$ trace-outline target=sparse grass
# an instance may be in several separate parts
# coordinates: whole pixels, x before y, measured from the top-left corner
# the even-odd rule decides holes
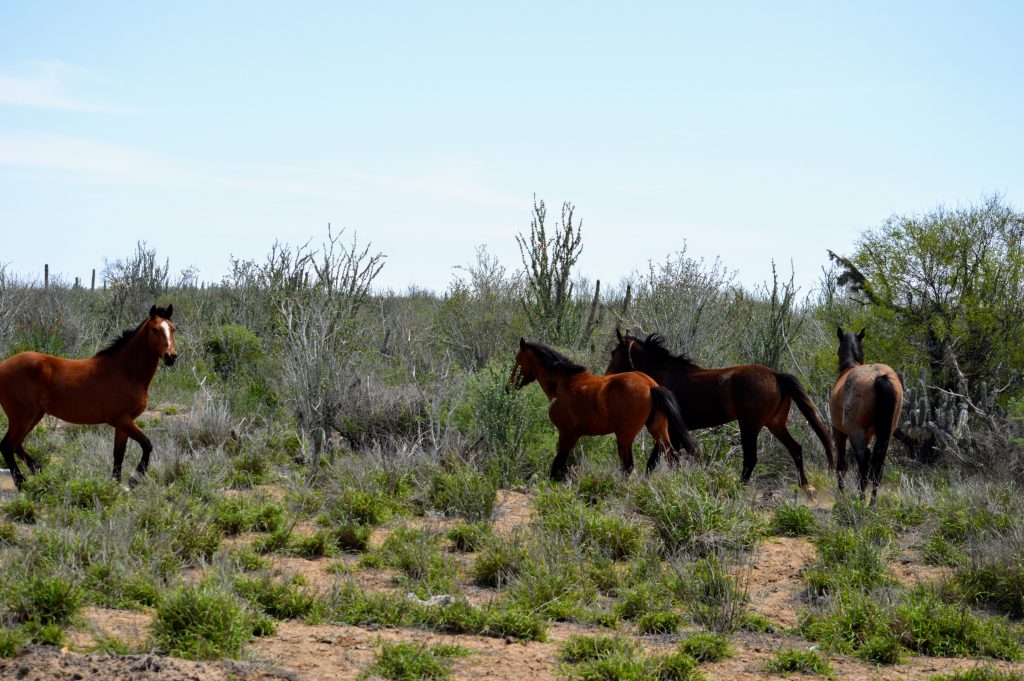
[[[317,600],[316,595],[291,583],[275,580],[269,574],[256,577],[240,577],[235,582],[235,591],[268,615],[277,619],[307,618],[316,609]]]
[[[437,471],[433,477],[429,497],[431,507],[449,516],[462,518],[470,522],[489,521],[492,517],[496,498],[497,488],[493,480],[466,465],[458,465],[450,471]]]
[[[462,552],[475,552],[481,550],[493,538],[493,532],[489,523],[483,522],[476,523],[461,523],[450,528],[446,534],[447,538],[452,542],[456,550]]]
[[[1004,671],[989,667],[977,667],[973,669],[960,671],[947,674],[941,674],[932,676],[929,681],[1024,681],[1024,673],[1016,671],[1012,671],[1008,670]]]
[[[819,560],[804,572],[804,579],[812,596],[819,597],[847,587],[865,591],[893,583],[885,563],[892,544],[892,531],[881,525],[872,525],[867,527],[849,528],[840,527],[824,529],[816,540],[819,553]]]
[[[450,555],[443,553],[440,547],[441,535],[421,529],[399,526],[392,531],[376,553],[375,561],[401,572],[404,578],[405,587],[415,591],[421,598],[436,594],[449,594],[455,591],[455,584],[458,573],[457,565]]]
[[[789,648],[777,651],[773,657],[766,665],[766,670],[770,672],[785,675],[796,672],[832,678],[834,673],[828,662],[818,653],[814,651]]]
[[[530,558],[530,554],[520,536],[511,537],[496,537],[486,545],[476,558],[472,569],[474,581],[481,586],[497,587],[507,584],[510,579],[521,572]]]
[[[812,511],[805,506],[798,504],[783,504],[774,508],[771,529],[773,534],[791,537],[798,537],[813,534],[817,527],[817,522]]]

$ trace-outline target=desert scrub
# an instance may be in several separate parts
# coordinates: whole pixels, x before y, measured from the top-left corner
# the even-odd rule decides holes
[[[904,647],[924,655],[960,657],[982,656],[1011,661],[1024,660],[1024,649],[1021,645],[1021,635],[1007,622],[999,618],[975,614],[967,608],[943,602],[937,593],[925,587],[919,587],[909,592],[895,608],[893,614],[893,628],[901,636]]]
[[[496,498],[497,488],[493,480],[465,464],[456,464],[450,471],[440,470],[436,471],[433,477],[429,494],[430,506],[450,517],[458,517],[471,522],[489,521],[492,517]]]
[[[35,502],[29,497],[25,495],[19,495],[3,505],[2,509],[7,518],[13,521],[28,524],[34,524],[38,517],[39,513]]]
[[[418,681],[422,680],[441,681],[451,678],[451,660],[455,657],[468,655],[469,651],[462,647],[449,645],[427,646],[423,644],[405,642],[393,643],[381,642],[381,647],[372,664],[360,674],[359,679],[377,676],[393,681]]]
[[[691,657],[701,663],[710,662],[716,662],[731,657],[733,653],[727,638],[721,635],[709,632],[702,632],[687,637],[678,644],[677,650]]]
[[[235,580],[234,588],[237,593],[267,615],[277,619],[293,619],[309,617],[316,607],[317,599],[315,594],[292,583],[274,580],[269,574],[255,577],[240,577]]]
[[[214,513],[214,521],[216,525],[224,534],[229,536],[249,531],[263,532],[276,530],[282,525],[284,517],[284,510],[279,504],[263,496],[239,496],[227,497],[218,501]]]
[[[631,501],[635,510],[651,519],[668,555],[683,551],[698,556],[711,554],[724,548],[751,548],[761,535],[760,521],[749,500],[741,496],[734,485],[719,486],[719,479],[700,468],[683,472],[656,476],[634,484],[631,490]]]
[[[21,629],[16,627],[0,628],[0,658],[11,658],[18,654],[23,645],[27,642],[27,637]]]
[[[84,600],[81,587],[73,581],[60,575],[36,575],[19,579],[9,575],[6,580],[4,599],[7,610],[16,622],[44,627],[54,625],[60,628],[70,625],[80,611]]]
[[[1020,517],[1022,510],[1018,502],[1013,501],[1015,494],[1007,488],[973,485],[960,489],[946,489],[935,502],[931,520],[927,524],[927,538],[924,545],[924,556],[930,563],[944,565],[957,565],[965,559],[964,546],[974,543],[982,543],[993,536],[1005,536],[1011,531],[1015,517]]]
[[[766,665],[766,671],[786,675],[796,672],[813,675],[823,676],[827,678],[832,678],[834,674],[830,665],[820,654],[814,651],[789,648],[777,651],[773,657]]]
[[[486,545],[494,536],[490,523],[478,522],[476,523],[461,523],[452,527],[447,531],[446,535],[457,551],[470,553],[478,551]]]
[[[770,529],[773,534],[790,537],[798,537],[813,534],[817,526],[817,522],[812,511],[804,505],[787,503],[776,507],[773,513]]]
[[[530,553],[523,538],[519,535],[513,535],[509,537],[494,536],[484,547],[476,557],[472,570],[474,582],[479,585],[489,587],[500,587],[506,584],[523,569],[530,558]]]
[[[253,636],[256,617],[236,595],[211,583],[201,583],[196,585],[186,585],[169,594],[158,604],[152,627],[152,647],[167,654],[188,659],[240,658],[245,643]]]
[[[617,560],[630,557],[637,554],[643,549],[646,537],[641,525],[622,516],[604,513],[602,508],[590,506],[581,501],[568,489],[556,486],[544,486],[534,499],[534,514],[542,528],[557,535],[590,552]]]
[[[676,597],[683,606],[690,620],[695,624],[719,633],[730,634],[737,630],[744,615],[748,598],[742,584],[728,568],[729,554],[719,554],[688,562],[673,559],[671,566],[673,571],[672,584]]]
[[[891,530],[881,524],[854,528],[832,527],[822,530],[816,540],[820,558],[803,574],[809,594],[816,598],[848,587],[864,591],[891,584],[893,580],[889,575],[885,562],[891,549],[893,537]]]
[[[455,590],[458,567],[452,557],[442,552],[440,545],[442,535],[425,530],[399,526],[392,531],[370,561],[401,571],[403,578],[403,586],[416,592],[419,597],[426,597],[436,594],[450,594]]]
[[[92,563],[85,568],[85,577],[83,587],[89,602],[106,607],[141,610],[145,607],[155,605],[159,598],[159,590],[163,585],[163,581],[159,575],[153,573],[152,567],[144,564],[132,564],[122,559],[114,559],[109,561]]]

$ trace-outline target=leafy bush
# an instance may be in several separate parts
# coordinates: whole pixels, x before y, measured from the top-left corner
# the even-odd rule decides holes
[[[226,380],[238,371],[253,371],[262,357],[262,350],[259,338],[245,327],[237,324],[224,324],[212,330],[204,343],[204,349],[211,358],[213,369],[222,380]]]

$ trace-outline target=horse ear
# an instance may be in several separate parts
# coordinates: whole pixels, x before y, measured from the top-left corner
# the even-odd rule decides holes
[[[149,314],[150,318],[155,318],[157,313],[157,309],[155,305],[152,305],[150,309]]]
[[[862,329],[857,335],[858,341],[862,341],[864,339],[866,331],[866,328],[862,328]]]
[[[843,340],[844,332],[841,326],[837,326],[837,336],[839,340]]]
[[[170,304],[167,308],[165,318],[167,319],[171,319],[173,312],[173,304]]]
[[[620,330],[618,326],[616,326],[616,333],[618,341],[621,342],[623,341],[623,337]]]
[[[525,339],[521,337],[520,340],[520,349],[524,349],[526,347],[526,343]]]

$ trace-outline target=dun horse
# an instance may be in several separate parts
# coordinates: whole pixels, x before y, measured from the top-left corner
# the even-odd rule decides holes
[[[903,398],[902,384],[894,370],[886,364],[864,365],[862,345],[865,329],[857,334],[846,332],[840,326],[837,330],[838,340],[839,378],[831,393],[830,406],[833,433],[837,455],[837,474],[839,490],[843,490],[847,464],[846,445],[848,440],[858,465],[861,500],[864,500],[868,477],[872,480],[871,505],[875,503],[883,466],[890,442],[900,416]],[[868,446],[874,437],[874,448],[869,453]]]
[[[696,454],[696,444],[680,417],[675,398],[651,378],[639,372],[629,372],[612,376],[593,376],[582,366],[540,343],[529,343],[522,339],[508,383],[517,389],[536,380],[551,402],[549,417],[559,432],[557,451],[551,470],[551,478],[561,481],[566,477],[570,452],[582,436],[615,434],[622,471],[628,474],[633,468],[632,444],[636,436],[645,425],[656,442],[650,458],[656,460],[661,450],[666,449],[673,461],[678,460],[669,435],[670,429],[678,435],[676,441],[691,454]]]
[[[791,403],[795,403],[823,444],[830,468],[833,464],[831,441],[826,430],[807,394],[795,376],[774,371],[765,365],[743,365],[717,369],[704,369],[685,356],[674,354],[668,350],[663,337],[652,333],[645,339],[623,334],[617,329],[618,344],[613,351],[606,373],[610,374],[627,371],[641,371],[672,391],[678,403],[683,420],[692,429],[703,429],[738,420],[744,460],[741,478],[745,484],[750,478],[757,460],[757,441],[760,431],[766,427],[788,450],[798,471],[800,485],[810,495],[815,491],[806,478],[801,446],[788,431],[787,424]],[[657,458],[653,457],[648,463],[649,469],[657,464]]]
[[[148,400],[148,389],[161,359],[171,366],[177,357],[174,338],[174,326],[171,320],[173,305],[165,309],[152,306],[147,319],[134,329],[127,330],[108,347],[89,359],[65,359],[34,352],[20,353],[0,363],[0,404],[8,418],[8,431],[0,443],[0,451],[16,485],[20,488],[25,479],[13,455],[18,454],[34,474],[39,466],[23,447],[24,439],[47,413],[73,424],[110,424],[115,430],[113,456],[113,477],[119,481],[128,437],[134,440],[142,447],[142,455],[136,471],[139,478],[145,475],[152,449],[152,443],[133,420],[145,410]]]

